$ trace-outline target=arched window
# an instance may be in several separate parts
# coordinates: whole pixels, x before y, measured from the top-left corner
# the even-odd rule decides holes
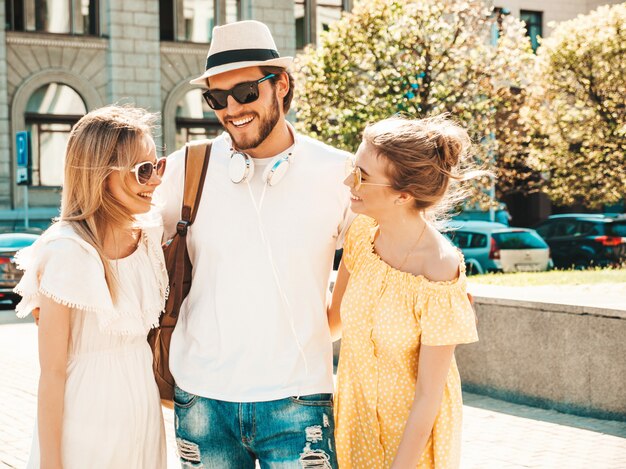
[[[201,89],[193,89],[186,93],[182,99],[178,102],[176,109],[176,148],[181,148],[186,142],[194,140],[210,138],[218,135],[223,131],[222,127],[214,113],[208,106],[203,98]]]
[[[71,128],[87,111],[85,103],[78,93],[69,86],[59,83],[49,83],[36,90],[29,98],[25,114],[26,129],[31,132],[32,154],[32,186],[61,186],[63,178],[63,166],[65,149]]]

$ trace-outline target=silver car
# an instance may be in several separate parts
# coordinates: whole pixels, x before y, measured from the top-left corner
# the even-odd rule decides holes
[[[454,245],[460,248],[464,254],[467,274],[479,274],[493,272],[543,271],[552,267],[549,246],[538,234],[535,230],[523,228],[508,227],[499,223],[483,221],[466,221],[460,222],[454,221],[451,225],[452,230],[446,233]]]

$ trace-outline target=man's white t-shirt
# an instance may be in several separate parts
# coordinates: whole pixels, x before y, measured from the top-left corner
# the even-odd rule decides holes
[[[228,170],[232,151],[230,137],[225,133],[214,140],[208,170],[196,219],[187,236],[187,244],[193,267],[193,279],[190,292],[183,304],[170,347],[170,368],[178,386],[188,392],[208,398],[236,402],[253,402],[273,400],[291,396],[333,392],[332,369],[332,345],[326,312],[329,279],[335,250],[341,246],[344,235],[353,217],[349,209],[349,190],[343,183],[345,162],[348,154],[296,133],[289,169],[277,185],[266,188],[260,213],[261,224],[254,206],[260,202],[264,187],[263,171],[276,158],[254,159],[255,173],[249,184],[231,182]],[[163,215],[166,237],[171,237],[180,218],[184,177],[184,151],[180,150],[169,157],[165,176],[156,198]],[[268,245],[264,244],[262,229]]]

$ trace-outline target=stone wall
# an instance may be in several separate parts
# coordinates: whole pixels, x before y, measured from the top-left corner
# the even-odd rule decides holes
[[[153,0],[111,0],[107,12],[106,25],[110,36],[107,54],[107,97],[109,102],[129,102],[154,112],[161,112],[160,58],[159,3]]]
[[[255,19],[268,25],[271,31],[281,56],[293,56],[295,53],[295,32],[294,9],[294,4],[292,0],[253,0],[253,2],[249,7],[248,16],[243,19]]]
[[[458,346],[456,354],[464,389],[511,401],[593,417],[626,420],[626,311],[510,300],[498,298],[475,298],[480,342],[473,344]]]

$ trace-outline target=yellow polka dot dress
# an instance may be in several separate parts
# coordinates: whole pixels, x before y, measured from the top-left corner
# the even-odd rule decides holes
[[[399,445],[414,397],[420,345],[448,345],[474,342],[478,340],[474,314],[466,294],[466,280],[462,258],[459,279],[448,282],[432,282],[421,276],[415,276],[390,267],[374,251],[373,238],[377,225],[373,219],[360,215],[353,223],[348,233],[344,247],[343,261],[351,275],[340,307],[343,333],[338,375],[338,389],[335,408],[337,453],[341,469],[390,468]],[[421,469],[433,468],[440,469],[458,468],[460,460],[462,403],[460,378],[454,358],[448,375],[441,405],[429,440],[417,467]]]

